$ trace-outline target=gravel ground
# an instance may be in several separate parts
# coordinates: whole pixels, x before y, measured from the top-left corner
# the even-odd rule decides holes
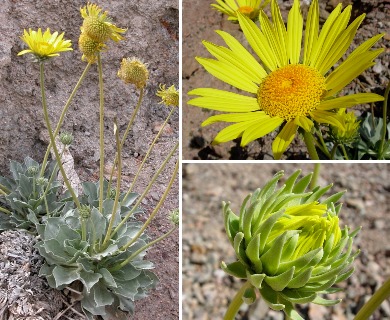
[[[272,159],[271,144],[277,132],[272,133],[251,143],[245,148],[241,148],[238,140],[211,147],[210,144],[219,131],[227,125],[223,123],[218,123],[202,128],[200,125],[204,120],[218,112],[187,105],[189,98],[187,92],[195,88],[206,87],[216,88],[234,92],[236,89],[211,76],[204,69],[195,59],[196,56],[205,57],[212,57],[204,47],[201,42],[205,40],[225,46],[224,42],[213,30],[223,30],[233,35],[245,46],[247,42],[238,26],[227,21],[226,17],[210,7],[204,0],[183,0],[183,76],[183,159],[208,160],[234,159],[239,160],[262,159],[268,160]],[[375,46],[386,48],[385,52],[376,59],[376,66],[370,68],[344,89],[343,95],[358,92],[372,92],[383,95],[390,77],[388,68],[390,61],[390,5],[390,1],[366,0],[349,0],[343,1],[344,7],[348,4],[353,4],[352,16],[351,20],[366,12],[366,17],[357,32],[348,53],[370,37],[383,32],[388,34]],[[306,147],[300,138],[296,138],[282,159],[307,159]],[[334,0],[320,0],[320,25],[340,1]],[[278,1],[284,21],[286,21],[288,12],[292,6],[293,0]],[[305,20],[309,1],[301,1],[302,12]],[[369,105],[360,106],[357,114],[369,110]],[[380,117],[382,105],[380,102],[376,107],[376,111]]]
[[[222,260],[228,262],[235,261],[234,251],[225,234],[222,220],[221,201],[230,201],[233,212],[237,211],[246,195],[261,186],[279,170],[284,170],[286,178],[299,167],[305,175],[313,170],[313,164],[286,164],[265,163],[261,164],[188,164],[183,165],[183,319],[192,320],[222,319],[224,312],[233,296],[242,282],[224,273],[219,267]],[[322,164],[318,185],[323,186],[333,182],[332,193],[347,189],[347,192],[341,200],[343,207],[340,214],[341,226],[347,224],[353,229],[362,225],[362,230],[354,241],[354,249],[360,248],[361,252],[354,264],[356,271],[348,281],[339,285],[349,289],[339,294],[343,301],[334,307],[328,308],[312,304],[304,305],[300,310],[307,320],[348,320],[353,318],[359,308],[390,275],[390,224],[389,219],[390,163],[343,164]],[[261,300],[250,307],[243,306],[237,319],[283,320],[283,313],[269,310]],[[386,301],[370,320],[390,319],[390,301]]]

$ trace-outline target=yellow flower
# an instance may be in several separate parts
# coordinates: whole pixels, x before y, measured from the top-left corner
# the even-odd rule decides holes
[[[148,80],[149,74],[147,68],[147,64],[145,64],[140,60],[134,57],[130,58],[125,58],[122,60],[120,68],[117,74],[119,78],[121,78],[125,83],[129,84],[133,84],[139,89],[144,88]]]
[[[51,33],[49,28],[42,34],[41,27],[36,31],[29,29],[29,31],[24,30],[24,35],[20,38],[28,45],[29,49],[20,51],[17,56],[28,53],[32,53],[38,61],[42,61],[55,56],[59,56],[59,52],[68,51],[74,50],[71,47],[72,44],[70,40],[63,40],[64,33],[58,36],[58,32]]]
[[[203,126],[218,122],[231,122],[236,123],[221,130],[214,140],[214,144],[226,142],[241,137],[242,147],[282,126],[271,147],[275,158],[279,159],[293,139],[299,127],[309,133],[313,127],[313,121],[343,128],[340,116],[332,110],[369,102],[382,101],[384,97],[371,93],[361,93],[335,98],[336,94],[366,69],[374,65],[373,61],[384,49],[369,50],[384,34],[376,35],[359,46],[337,67],[331,69],[345,53],[352,41],[357,29],[364,18],[364,14],[358,17],[347,27],[353,7],[349,6],[342,10],[341,3],[332,11],[319,33],[319,11],[318,0],[313,0],[307,17],[303,51],[301,55],[301,44],[303,36],[303,20],[300,10],[299,0],[295,0],[289,14],[286,28],[276,1],[272,0],[271,7],[273,24],[263,11],[259,15],[261,30],[245,15],[238,13],[238,21],[245,36],[253,50],[261,60],[262,65],[231,35],[222,31],[217,31],[227,44],[228,48],[220,46],[204,41],[204,45],[217,60],[197,57],[198,62],[211,74],[222,81],[251,94],[250,96],[212,88],[200,88],[193,90],[188,94],[201,96],[189,101],[190,105],[231,113],[212,116],[203,122]]]
[[[119,33],[123,33],[127,30],[119,28],[112,23],[110,18],[107,16],[107,12],[100,12],[103,10],[96,5],[88,3],[86,6],[80,9],[81,14],[84,19],[83,24],[81,28],[82,32],[86,34],[90,38],[95,41],[102,43],[106,41],[110,38],[116,42],[122,40],[123,38]]]
[[[179,91],[175,89],[177,88],[173,85],[167,89],[165,88],[165,84],[163,85],[160,84],[160,90],[159,92],[158,90],[156,95],[162,98],[162,100],[160,103],[166,104],[164,105],[169,106],[177,107],[179,104]]]
[[[97,59],[97,53],[99,52],[106,47],[106,45],[102,43],[96,41],[87,36],[85,33],[81,33],[79,39],[79,46],[80,50],[83,54],[82,58],[83,62],[85,60],[89,62],[90,63],[95,63]]]
[[[237,11],[247,16],[253,20],[258,19],[258,15],[260,10],[264,8],[270,1],[270,0],[254,0],[216,0],[218,4],[211,4],[215,9],[229,16],[228,19],[233,22],[237,22],[238,18],[237,17]]]

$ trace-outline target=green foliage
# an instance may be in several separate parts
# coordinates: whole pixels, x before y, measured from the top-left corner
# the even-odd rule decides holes
[[[381,136],[384,124],[383,119],[374,117],[372,113],[368,113],[367,116],[362,123],[360,129],[361,140],[359,141],[358,148],[358,160],[365,159],[390,159],[390,123],[387,124],[387,136],[385,141],[383,150],[382,154],[378,154],[380,153]]]
[[[103,246],[103,241],[107,232],[114,202],[110,197],[103,201],[103,215],[96,207],[98,199],[98,184],[90,183],[83,183],[84,195],[80,198],[83,206],[91,208],[89,217],[80,215],[77,209],[70,209],[59,217],[49,217],[44,225],[35,220],[40,239],[36,246],[46,261],[39,274],[46,277],[51,287],[61,289],[79,280],[83,285],[81,305],[86,315],[92,320],[92,315],[100,315],[109,320],[111,310],[118,308],[132,313],[134,309],[134,301],[146,296],[148,290],[154,287],[157,282],[157,278],[149,269],[153,268],[153,264],[143,259],[145,255],[144,250],[123,267],[118,265],[147,244],[147,238],[145,234],[141,235],[129,248],[122,248],[133,239],[143,225],[131,218],[112,236],[107,245]],[[114,223],[115,228],[121,220],[131,209],[131,205],[137,197],[133,194],[125,202],[120,204]],[[30,219],[35,219],[32,214]]]
[[[0,183],[6,194],[7,195],[0,195],[0,206],[9,210],[11,214],[0,213],[0,230],[4,230],[16,228],[24,229],[32,231],[36,227],[29,217],[34,214],[38,221],[42,221],[48,216],[57,216],[67,206],[72,205],[67,202],[67,198],[60,199],[57,195],[62,184],[53,178],[57,173],[57,169],[54,162],[50,163],[44,173],[44,177],[40,177],[41,165],[37,162],[27,156],[22,164],[12,160],[10,164],[10,169],[12,176],[9,178],[0,176]]]
[[[353,239],[360,229],[350,232],[349,228],[340,229],[338,215],[342,206],[333,204],[341,198],[344,192],[335,193],[322,201],[319,200],[332,186],[316,187],[311,191],[306,190],[310,183],[312,175],[297,179],[301,171],[296,171],[287,179],[282,187],[276,188],[278,182],[284,173],[278,172],[262,189],[258,189],[244,200],[238,216],[231,210],[229,203],[224,203],[223,210],[226,233],[236,253],[237,261],[229,264],[222,263],[222,269],[229,274],[249,281],[251,288],[259,290],[262,297],[272,309],[284,311],[289,319],[303,319],[295,310],[295,304],[312,302],[317,304],[326,305],[336,304],[340,300],[326,300],[320,295],[334,292],[333,285],[348,278],[353,272],[352,262],[358,253],[352,253]],[[249,298],[255,296],[250,292]]]

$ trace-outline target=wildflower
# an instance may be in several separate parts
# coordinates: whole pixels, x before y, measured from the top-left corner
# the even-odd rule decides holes
[[[59,56],[60,52],[73,50],[71,47],[72,44],[70,40],[63,40],[64,33],[58,36],[58,32],[51,33],[49,28],[42,34],[41,27],[36,31],[29,29],[28,33],[25,29],[23,36],[20,38],[28,45],[29,49],[23,50],[17,54],[19,56],[28,53],[30,53],[34,55],[37,61],[42,61],[50,58],[55,56]]]
[[[147,68],[147,64],[145,64],[140,60],[134,57],[131,58],[125,58],[122,60],[120,68],[117,74],[119,78],[123,80],[126,84],[133,84],[139,89],[144,88],[148,80],[149,74]]]
[[[251,290],[259,290],[262,297],[272,309],[284,311],[289,319],[302,319],[294,309],[295,304],[312,302],[317,304],[326,305],[337,304],[341,300],[331,300],[323,299],[320,295],[338,291],[332,285],[345,280],[353,273],[352,263],[358,252],[352,254],[352,247],[353,239],[360,229],[350,232],[349,228],[340,229],[338,216],[341,209],[341,204],[335,206],[335,202],[341,198],[343,192],[337,193],[320,202],[319,198],[333,186],[317,187],[311,192],[304,192],[311,180],[311,174],[297,180],[301,171],[297,171],[288,178],[280,189],[276,188],[278,182],[283,175],[282,171],[274,176],[262,189],[258,189],[251,195],[247,196],[241,207],[239,216],[233,213],[227,202],[223,208],[226,232],[231,243],[234,248],[238,261],[228,264],[222,263],[222,268],[229,274],[249,281]]]
[[[301,48],[303,20],[300,10],[299,0],[295,0],[288,16],[287,29],[284,25],[277,2],[273,0],[271,4],[273,24],[263,12],[260,13],[261,30],[248,18],[240,13],[237,14],[241,29],[253,50],[259,57],[265,68],[231,35],[222,31],[216,31],[224,40],[229,48],[222,47],[205,41],[205,46],[216,59],[197,58],[198,62],[210,73],[217,78],[241,90],[246,91],[255,96],[248,96],[211,88],[200,88],[193,90],[188,94],[201,96],[189,101],[190,105],[231,113],[212,116],[202,123],[202,127],[217,122],[231,122],[236,123],[223,129],[215,138],[213,143],[218,144],[241,137],[241,147],[281,127],[279,133],[273,143],[272,148],[275,158],[279,159],[294,138],[299,127],[309,133],[313,127],[313,121],[342,128],[341,116],[331,110],[369,102],[382,101],[384,97],[371,93],[361,93],[335,98],[335,95],[361,73],[374,64],[373,60],[385,49],[369,50],[384,34],[377,35],[366,41],[351,53],[340,65],[331,71],[332,66],[342,57],[351,43],[358,27],[364,18],[364,14],[358,17],[347,27],[352,7],[348,6],[341,12],[341,3],[332,11],[319,34],[319,11],[318,0],[313,0],[307,17],[303,52],[301,57]]]
[[[80,9],[81,14],[84,19],[83,24],[81,28],[82,33],[84,33],[91,39],[99,43],[103,43],[109,39],[109,38],[116,42],[122,40],[123,38],[119,33],[125,33],[126,29],[119,28],[112,23],[110,18],[107,16],[107,12],[102,12],[102,9],[97,6],[98,5],[88,3],[86,6]]]
[[[102,43],[98,42],[94,40],[89,37],[85,33],[81,33],[79,39],[79,46],[80,50],[83,54],[82,58],[83,62],[85,60],[90,63],[95,63],[97,59],[97,54],[106,47],[106,45]]]
[[[258,19],[259,11],[265,7],[270,1],[270,0],[254,0],[226,0],[224,1],[220,0],[216,0],[218,4],[211,4],[215,9],[229,16],[227,20],[237,23],[238,20],[237,15],[237,11],[245,15],[252,20]]]
[[[160,84],[160,91],[157,91],[157,96],[161,97],[162,101],[159,103],[163,103],[167,106],[171,106],[176,107],[179,105],[179,91],[175,89],[177,88],[173,85],[167,89],[165,88],[165,84],[163,85]]]
[[[62,132],[60,135],[60,139],[61,143],[65,145],[66,146],[67,146],[71,145],[73,141],[73,137],[72,133],[68,132]]]
[[[339,108],[338,113],[342,119],[343,126],[344,127],[340,128],[336,126],[331,126],[331,134],[336,141],[341,144],[347,144],[345,145],[351,144],[357,140],[359,136],[359,131],[360,121],[358,121],[356,115],[352,112],[346,112],[346,108]]]

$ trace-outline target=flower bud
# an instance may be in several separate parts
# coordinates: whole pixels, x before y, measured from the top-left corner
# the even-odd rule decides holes
[[[79,38],[79,46],[80,50],[83,54],[82,58],[83,62],[85,60],[89,62],[90,63],[95,63],[97,58],[97,53],[101,51],[101,50],[105,48],[105,45],[92,39],[85,34],[86,33],[81,33],[80,37]]]
[[[73,141],[73,135],[69,132],[62,132],[60,135],[60,139],[61,143],[65,145],[66,146],[70,146]]]
[[[167,89],[165,88],[165,84],[163,85],[160,84],[160,90],[159,92],[158,90],[156,95],[162,98],[162,100],[160,103],[166,104],[164,105],[169,106],[177,107],[179,104],[179,91],[175,89],[177,88],[173,85]]]
[[[343,127],[331,126],[331,135],[335,141],[341,144],[346,144],[346,145],[354,143],[359,137],[359,133],[360,121],[357,120],[357,118],[353,112],[346,112],[346,108],[342,108],[337,112],[341,117]]]
[[[34,176],[39,172],[39,168],[36,166],[31,166],[27,168],[27,174],[30,176]]]
[[[317,304],[328,305],[336,304],[341,300],[326,300],[319,295],[334,292],[332,285],[348,278],[353,272],[352,262],[359,252],[352,254],[352,240],[360,229],[350,232],[349,228],[340,229],[338,216],[342,204],[335,206],[334,203],[340,199],[344,192],[339,192],[320,202],[319,198],[329,190],[332,185],[321,188],[316,186],[311,192],[305,191],[311,180],[311,174],[297,181],[300,171],[297,171],[288,178],[280,189],[275,189],[279,179],[283,176],[283,172],[279,172],[261,189],[256,190],[252,195],[247,196],[242,205],[239,216],[233,213],[228,203],[223,203],[223,209],[226,232],[237,256],[237,261],[229,264],[222,263],[222,268],[228,273],[234,276],[247,279],[253,287],[259,289],[261,295],[271,308],[275,310],[283,310],[289,318],[298,318],[294,308],[295,304],[312,302]]]
[[[43,177],[41,177],[37,179],[36,182],[37,185],[45,187],[48,183],[48,179]]]
[[[147,64],[145,64],[140,60],[134,57],[130,58],[125,58],[122,60],[120,68],[118,72],[118,77],[126,83],[133,84],[139,89],[144,88],[148,80],[149,74],[147,68]]]
[[[80,218],[83,219],[88,219],[90,217],[91,213],[91,208],[87,205],[81,205],[81,208],[79,210]]]
[[[178,226],[180,222],[179,211],[179,209],[176,209],[172,211],[169,215],[169,220],[176,226]]]

